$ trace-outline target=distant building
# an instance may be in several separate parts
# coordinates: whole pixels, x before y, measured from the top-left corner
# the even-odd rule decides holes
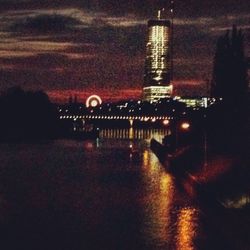
[[[170,49],[171,43],[170,39],[171,37],[171,22],[165,19],[161,19],[161,15],[160,10],[158,14],[158,19],[148,21],[148,39],[146,47],[146,52],[145,69],[144,78],[143,99],[147,101],[156,101],[162,98],[168,97],[172,94],[171,77],[171,47]]]
[[[167,86],[163,86],[159,85],[160,86],[152,86],[144,87],[143,90],[143,100],[146,101],[154,102],[160,100],[158,99],[166,98],[170,97],[172,92],[172,85]]]
[[[192,108],[196,108],[194,109],[201,108],[206,108],[212,105],[217,101],[219,101],[214,98],[202,97],[193,98],[189,97],[179,97],[177,96],[173,99],[180,102],[185,103],[187,107]]]

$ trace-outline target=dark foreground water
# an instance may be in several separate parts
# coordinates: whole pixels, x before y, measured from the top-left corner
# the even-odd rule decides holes
[[[191,182],[185,179],[179,180],[166,173],[154,154],[149,150],[149,143],[151,136],[160,140],[167,131],[159,130],[106,130],[101,132],[101,139],[94,141],[78,141],[62,140],[42,145],[29,144],[15,145],[0,145],[0,249],[33,249],[55,250],[94,249],[106,250],[124,249],[128,250],[139,249],[179,249],[183,250],[200,249],[250,249],[250,214],[248,209],[237,209],[242,203],[247,204],[249,197],[245,195],[237,197],[236,201],[227,200],[227,207],[220,205],[224,202],[215,199],[195,195],[196,191]]]

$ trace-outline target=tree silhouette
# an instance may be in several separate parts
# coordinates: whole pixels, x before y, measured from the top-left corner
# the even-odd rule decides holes
[[[223,101],[215,105],[209,110],[208,119],[208,133],[214,148],[215,147],[221,147],[224,151],[229,150],[233,152],[243,152],[248,146],[249,123],[248,119],[249,115],[248,90],[247,59],[244,54],[244,37],[241,30],[239,30],[234,25],[232,31],[227,31],[225,35],[218,38],[214,62],[212,92],[212,97],[222,98]]]
[[[215,55],[214,60],[213,79],[212,92],[212,96],[217,97],[223,98],[227,102],[236,105],[240,103],[246,99],[248,88],[247,65],[247,60],[244,54],[244,36],[241,30],[238,30],[236,26],[233,26],[232,32],[228,31],[224,36],[219,37],[217,42],[217,46]]]
[[[49,139],[55,137],[57,117],[55,109],[53,105],[50,101],[48,97],[45,93],[41,91],[34,92],[28,91],[26,92],[19,87],[15,87],[10,89],[0,97],[0,114],[1,118],[0,129],[0,141],[29,141]]]

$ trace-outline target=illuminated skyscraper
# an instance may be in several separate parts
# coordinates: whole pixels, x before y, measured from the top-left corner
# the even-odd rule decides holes
[[[148,21],[148,38],[146,50],[145,72],[144,77],[144,89],[143,87],[144,100],[153,101],[170,96],[172,93],[171,76],[172,78],[171,65],[171,22],[165,19],[161,19],[161,13],[159,10],[158,15],[158,19]]]

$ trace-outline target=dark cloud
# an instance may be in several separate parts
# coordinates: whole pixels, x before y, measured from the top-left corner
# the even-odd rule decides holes
[[[169,1],[153,0],[140,1],[136,0],[52,0],[0,0],[2,14],[0,18],[2,29],[0,48],[0,66],[2,70],[0,77],[2,85],[10,85],[14,82],[23,86],[40,87],[47,89],[84,89],[106,88],[117,90],[122,87],[127,88],[141,88],[143,81],[143,73],[147,28],[147,19],[156,16],[157,8],[166,7],[165,17],[169,17]],[[241,0],[236,1],[231,0],[223,1],[212,0],[208,1],[188,0],[176,1],[175,35],[174,40],[175,64],[175,79],[186,82],[188,81],[199,82],[211,77],[212,64],[216,40],[219,35],[223,34],[235,24],[243,28],[243,32],[247,41],[249,40],[250,2]],[[246,52],[250,53],[249,43],[246,42]]]
[[[123,28],[125,27],[113,27],[109,25],[104,25],[100,27],[93,27],[87,28],[82,30],[82,35],[76,38],[76,40],[81,40],[82,42],[86,42],[100,44],[104,50],[110,50],[111,53],[116,53],[117,51],[121,51],[127,54],[132,54],[141,53],[144,49],[146,34],[146,26],[138,26]]]
[[[33,56],[10,58],[0,58],[0,65],[6,65],[0,76],[0,82],[4,82],[11,85],[20,85],[26,88],[28,87],[35,88],[35,86],[48,90],[55,89],[64,89],[73,88],[77,89],[94,88],[105,88],[120,89],[120,83],[127,87],[141,86],[143,69],[140,56],[134,57],[132,61],[130,56],[118,54],[112,56],[107,52],[100,51],[93,57],[90,52],[90,57],[85,58],[86,54],[85,52],[81,55],[84,57],[78,57],[82,54],[78,53],[76,58],[72,57],[72,51],[65,52],[64,54],[54,53],[37,54]]]
[[[132,0],[60,0],[1,0],[1,10],[35,9],[48,8],[60,8],[71,7],[87,9],[94,11],[104,11],[114,15],[124,15],[128,13],[136,13],[136,14],[149,17],[158,9],[164,7],[169,10],[170,5],[170,1],[162,0],[143,0],[145,1]],[[179,1],[175,0],[176,15],[181,17],[218,16],[233,13],[249,13],[250,7],[250,2],[245,0],[228,0],[224,1],[212,0],[187,0]]]
[[[45,54],[41,53],[42,54],[37,54],[33,56],[20,57],[12,58],[2,58],[0,59],[0,63],[4,64],[12,65],[14,69],[28,69],[32,70],[37,69],[37,70],[41,69],[52,70],[61,67],[66,66],[69,61],[68,57],[65,55],[60,54],[56,53]]]
[[[16,32],[22,32],[34,34],[52,33],[57,32],[55,33],[60,33],[68,31],[72,31],[76,25],[80,25],[81,24],[78,20],[68,16],[65,16],[57,14],[50,15],[48,14],[44,14],[42,15],[35,16],[31,17],[28,17],[22,20],[18,19],[15,23],[10,26],[10,30]]]
[[[146,32],[146,25],[137,24],[133,25],[130,25],[131,20],[127,21],[129,26],[118,25],[116,26],[113,18],[110,22],[109,18],[105,17],[94,18],[88,22],[86,21],[77,19],[76,17],[58,14],[40,14],[35,16],[19,18],[9,27],[9,31],[14,32],[18,32],[20,37],[24,37],[23,40],[29,40],[70,42],[80,44],[96,44],[102,46],[103,50],[109,50],[112,46],[112,52],[123,51],[130,54],[135,54],[144,51]],[[39,35],[43,35],[45,34],[50,34],[45,38],[36,37]],[[29,37],[25,39],[25,35],[29,35]]]

